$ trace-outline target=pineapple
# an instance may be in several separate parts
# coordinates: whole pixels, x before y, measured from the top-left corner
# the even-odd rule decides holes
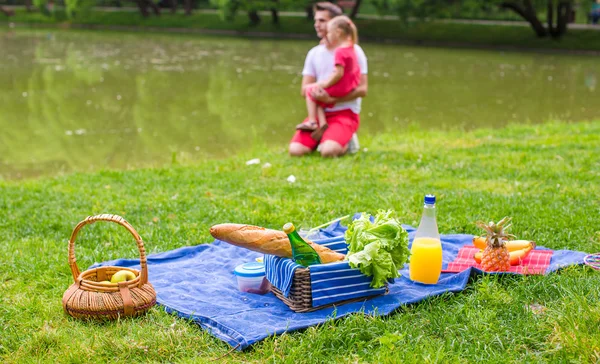
[[[496,224],[493,222],[486,224],[480,221],[476,223],[478,226],[486,231],[486,240],[487,248],[482,252],[481,264],[484,271],[492,272],[503,271],[508,271],[510,267],[510,257],[508,249],[506,248],[505,241],[510,238],[514,238],[514,235],[508,234],[507,231],[511,226],[510,222],[511,218],[505,217]]]

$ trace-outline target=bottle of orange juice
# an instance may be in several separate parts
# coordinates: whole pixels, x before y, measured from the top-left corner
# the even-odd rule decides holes
[[[442,248],[436,218],[435,195],[425,195],[423,214],[412,244],[409,269],[410,279],[421,283],[430,284],[436,284],[441,273],[442,263]]]

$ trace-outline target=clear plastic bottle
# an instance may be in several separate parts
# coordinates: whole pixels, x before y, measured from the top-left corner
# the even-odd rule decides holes
[[[410,279],[421,283],[430,284],[436,284],[441,273],[442,263],[442,248],[436,218],[435,195],[426,195],[424,201],[424,205],[422,217],[414,238],[411,249],[410,265],[409,266]]]

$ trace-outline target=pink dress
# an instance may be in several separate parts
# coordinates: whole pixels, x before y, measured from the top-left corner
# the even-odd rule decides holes
[[[344,73],[341,79],[336,84],[324,89],[330,96],[338,98],[346,95],[356,88],[360,82],[360,70],[354,46],[350,46],[346,47],[339,47],[335,49],[334,61],[336,66],[341,65],[344,69]],[[334,104],[327,104],[314,100],[320,106],[325,108],[332,107]],[[307,90],[307,94],[309,98],[314,99],[309,95],[312,89]]]

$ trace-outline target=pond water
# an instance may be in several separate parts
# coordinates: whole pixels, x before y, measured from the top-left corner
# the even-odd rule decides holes
[[[283,153],[295,126],[305,116],[305,105],[299,93],[304,56],[314,41],[244,39],[182,35],[128,34],[105,32],[41,31],[7,31],[0,31],[0,179],[14,179],[106,168],[129,168],[166,165],[174,159],[190,161],[230,156],[258,145],[280,146]],[[453,128],[499,127],[511,122],[541,122],[553,119],[572,121],[590,120],[598,115],[600,64],[593,56],[559,55],[473,50],[423,48],[365,43],[363,47],[369,59],[369,95],[363,102],[360,135],[371,135],[413,124],[423,128]]]

